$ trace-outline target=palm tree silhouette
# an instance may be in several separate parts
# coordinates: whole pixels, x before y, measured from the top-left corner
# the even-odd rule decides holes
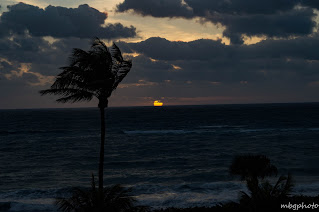
[[[259,181],[258,178],[264,179],[267,176],[277,175],[277,168],[273,165],[270,163],[270,159],[263,155],[239,155],[234,158],[232,163],[230,167],[230,174],[234,175],[238,175],[241,176],[242,180],[245,180],[247,184],[248,189],[253,193],[255,193],[258,188]]]
[[[277,169],[274,165],[270,163],[270,159],[263,155],[241,155],[234,158],[229,170],[232,175],[237,175],[241,176],[242,180],[246,180],[247,187],[250,192],[250,195],[241,190],[240,195],[240,206],[243,207],[243,211],[256,211],[260,212],[267,211],[275,211],[279,208],[279,204],[289,196],[292,190],[293,186],[292,179],[290,174],[286,177],[281,175],[274,186],[267,180],[260,183],[258,179],[263,179],[270,176],[277,175]]]
[[[114,91],[130,70],[132,66],[132,62],[123,59],[120,49],[114,44],[109,48],[99,38],[95,38],[92,43],[91,47],[89,51],[85,51],[81,49],[74,48],[70,58],[69,65],[61,68],[62,72],[57,76],[55,81],[49,89],[40,91],[40,95],[59,95],[62,97],[55,101],[63,103],[70,102],[89,101],[96,97],[98,100],[98,108],[100,109],[101,129],[100,155],[99,160],[99,189],[100,193],[103,193],[103,173],[104,155],[105,133],[105,110],[108,106],[108,99]]]

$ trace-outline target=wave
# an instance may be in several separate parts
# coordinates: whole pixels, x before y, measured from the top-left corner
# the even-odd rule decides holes
[[[242,125],[202,125],[204,126],[199,126],[192,129],[163,129],[159,130],[155,129],[145,130],[126,130],[117,132],[128,134],[185,134],[196,133],[200,134],[204,133],[227,132],[252,133],[254,132],[273,131],[283,132],[288,131],[319,131],[319,128],[250,128],[246,126]],[[0,136],[32,134],[51,134],[49,133],[65,134],[74,132],[74,130],[58,129],[52,130],[0,130]],[[92,137],[96,136],[95,134],[88,136]],[[77,137],[76,135],[72,137]]]
[[[3,131],[4,130],[0,131],[0,136],[12,135],[19,134],[19,135],[22,134],[38,134],[55,133],[62,133],[71,132],[68,130],[5,130]]]
[[[53,198],[58,196],[62,196],[70,192],[72,188],[70,186],[69,188],[65,188],[47,189],[28,189],[14,190],[0,193],[0,198],[1,200],[6,199],[36,199],[41,197],[42,198]]]
[[[137,205],[146,205],[155,208],[177,207],[181,208],[192,207],[209,207],[221,203],[232,201],[236,202],[240,191],[248,192],[244,182],[236,181],[220,181],[216,182],[208,182],[204,183],[200,182],[194,183],[186,183],[180,182],[168,184],[156,184],[147,182],[125,186],[134,188],[132,194],[137,200]],[[44,211],[51,212],[56,211],[56,206],[52,205],[55,197],[66,197],[70,195],[70,188],[62,188],[60,189],[27,189],[16,191],[12,191],[0,194],[0,204],[10,204],[10,211],[19,212],[37,212]],[[315,184],[311,183],[299,183],[293,190],[293,195],[301,195],[299,194],[315,196],[318,195],[319,183]]]
[[[202,126],[197,127],[199,128],[242,128],[247,126],[244,125],[204,125]]]
[[[238,194],[239,190],[245,190],[244,184],[236,181],[231,182],[222,182],[200,183],[193,183],[189,184],[183,183],[179,183],[171,185],[159,184],[156,185],[152,184],[141,184],[133,186],[133,189],[135,197],[138,201],[139,204],[151,206],[153,208],[158,208],[177,207],[181,208],[206,206],[204,207],[212,206],[224,202],[232,201],[236,201]]]
[[[54,200],[55,199],[51,199],[49,204],[39,203],[21,202],[14,202],[16,201],[10,202],[0,202],[0,204],[5,204],[5,205],[1,211],[16,212],[55,212],[57,211],[57,207],[53,204]]]
[[[57,189],[30,189],[14,190],[0,193],[0,206],[4,204],[4,211],[13,212],[56,212],[57,209],[54,203],[56,197],[65,197],[70,195],[71,188],[59,188]],[[9,210],[7,209],[9,205]]]
[[[319,128],[245,128],[245,126],[239,126],[217,125],[213,125],[211,126],[200,126],[194,129],[169,129],[157,130],[153,129],[149,130],[124,130],[123,133],[128,134],[186,134],[195,133],[199,134],[208,133],[225,132],[230,133],[248,133],[269,132],[278,132],[282,133],[311,131],[319,131]]]
[[[237,192],[244,189],[243,183],[235,182],[222,182],[200,183],[193,183],[189,184],[183,183],[169,184],[162,184],[144,183],[129,185],[125,186],[134,188],[132,194],[137,200],[137,205],[146,205],[155,208],[180,207],[208,206],[212,206],[221,202],[237,200]],[[0,195],[1,202],[11,203],[10,211],[20,212],[57,211],[53,204],[55,197],[66,197],[70,195],[70,188],[65,188],[61,189],[27,189],[2,193]]]
[[[150,129],[152,130],[124,130],[123,132],[126,134],[188,134],[195,133],[199,134],[208,133],[214,133],[221,130],[220,129],[227,127],[222,125],[220,125],[222,126],[200,126],[196,129],[172,129],[156,130]],[[222,131],[231,131],[228,129],[224,130]],[[227,128],[229,128],[228,126]]]
[[[319,128],[308,128],[308,130],[313,131],[319,131]]]
[[[195,130],[125,130],[127,131],[122,131],[126,134],[182,134],[193,133],[197,131]]]
[[[244,133],[250,133],[257,132],[270,131],[274,131],[279,130],[281,129],[266,128],[262,128],[260,129],[240,129],[239,132]]]
[[[318,196],[319,187],[319,183],[300,183],[295,186],[293,190],[293,194],[298,195],[300,194],[305,195],[314,196]]]
[[[136,197],[140,204],[144,205],[148,205],[154,208],[158,208],[177,207],[181,208],[192,207],[209,207],[220,203],[231,202],[229,201],[238,202],[239,192],[242,191],[249,193],[244,182],[234,181],[227,182],[214,182],[206,183],[178,184],[169,186],[165,185],[136,185],[133,190],[137,192]],[[293,190],[292,195],[301,195],[318,196],[319,183],[315,184],[311,183],[304,183],[296,186]]]

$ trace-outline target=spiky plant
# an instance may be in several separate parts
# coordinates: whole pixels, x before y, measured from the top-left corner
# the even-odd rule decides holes
[[[230,173],[234,175],[239,175],[243,179],[259,178],[263,178],[267,176],[276,175],[277,173],[277,168],[273,165],[270,163],[270,159],[267,157],[263,155],[240,155],[235,157],[230,167]]]
[[[287,201],[289,198],[293,187],[292,178],[290,174],[289,173],[287,177],[281,175],[277,181],[275,185],[273,185],[267,180],[260,184],[258,189],[256,193],[250,195],[242,191],[240,193],[240,206],[245,209],[245,211],[261,212],[266,211],[276,211],[280,210],[280,204]]]
[[[273,165],[270,163],[270,159],[263,155],[241,155],[234,158],[229,170],[230,170],[230,174],[234,175],[238,175],[242,178],[241,179],[246,181],[248,189],[252,192],[252,193],[257,192],[259,182],[258,178],[264,179],[267,176],[277,175],[277,168]]]
[[[288,177],[280,176],[275,185],[272,185],[268,180],[262,181],[262,183],[259,182],[259,179],[263,179],[270,176],[277,175],[277,168],[270,163],[270,159],[263,155],[243,155],[235,157],[230,167],[230,173],[234,175],[239,175],[241,179],[246,181],[247,187],[250,193],[250,195],[243,191],[240,192],[240,207],[242,207],[244,211],[266,211],[277,210],[279,207],[279,203],[289,196],[292,190],[293,186],[291,175],[289,173]]]
[[[95,183],[94,176],[92,175],[91,189],[84,189],[74,188],[72,192],[72,196],[69,198],[57,198],[55,203],[58,207],[58,210],[65,212],[118,212],[133,211],[137,209],[134,206],[135,199],[131,196],[129,194],[132,190],[123,188],[122,186],[118,184],[113,186],[104,188],[102,193],[96,188]]]
[[[108,99],[114,91],[130,70],[132,66],[132,62],[123,59],[120,49],[114,44],[109,49],[101,39],[95,38],[89,51],[75,48],[70,57],[69,65],[61,68],[62,72],[57,77],[50,89],[40,91],[40,95],[57,95],[62,96],[55,101],[64,103],[69,102],[73,103],[83,101],[89,101],[94,98],[98,98],[98,106],[100,110],[101,130],[100,155],[99,160],[99,189],[101,193],[103,190],[103,177],[105,134],[105,110],[108,106]]]

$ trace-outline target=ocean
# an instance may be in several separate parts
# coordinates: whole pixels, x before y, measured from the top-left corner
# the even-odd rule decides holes
[[[105,185],[121,184],[133,188],[133,194],[140,204],[155,207],[173,207],[211,206],[218,203],[238,200],[238,191],[246,191],[245,183],[241,181],[239,177],[230,175],[228,170],[234,156],[244,154],[265,154],[279,170],[279,174],[286,175],[291,172],[295,183],[294,194],[318,195],[319,187],[319,104],[313,103],[301,104],[262,104],[240,105],[178,106],[107,108],[106,129],[106,136],[104,180]],[[46,109],[0,110],[0,202],[11,202],[11,211],[33,212],[38,211],[57,211],[53,203],[55,197],[68,196],[72,187],[89,187],[92,173],[97,176],[99,152],[100,133],[99,110],[95,108],[82,108],[80,109]]]

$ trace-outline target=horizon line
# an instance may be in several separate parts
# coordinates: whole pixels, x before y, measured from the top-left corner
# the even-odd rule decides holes
[[[161,107],[166,107],[185,106],[209,106],[228,105],[260,105],[265,104],[263,105],[269,104],[267,105],[274,104],[318,104],[319,102],[274,102],[254,103],[225,103],[205,104],[179,104],[165,105]],[[97,106],[95,107],[53,107],[33,108],[0,108],[0,110],[37,110],[56,109],[85,109],[98,108]],[[138,107],[155,107],[152,105],[134,105],[130,106],[111,106],[106,108],[119,108]]]

